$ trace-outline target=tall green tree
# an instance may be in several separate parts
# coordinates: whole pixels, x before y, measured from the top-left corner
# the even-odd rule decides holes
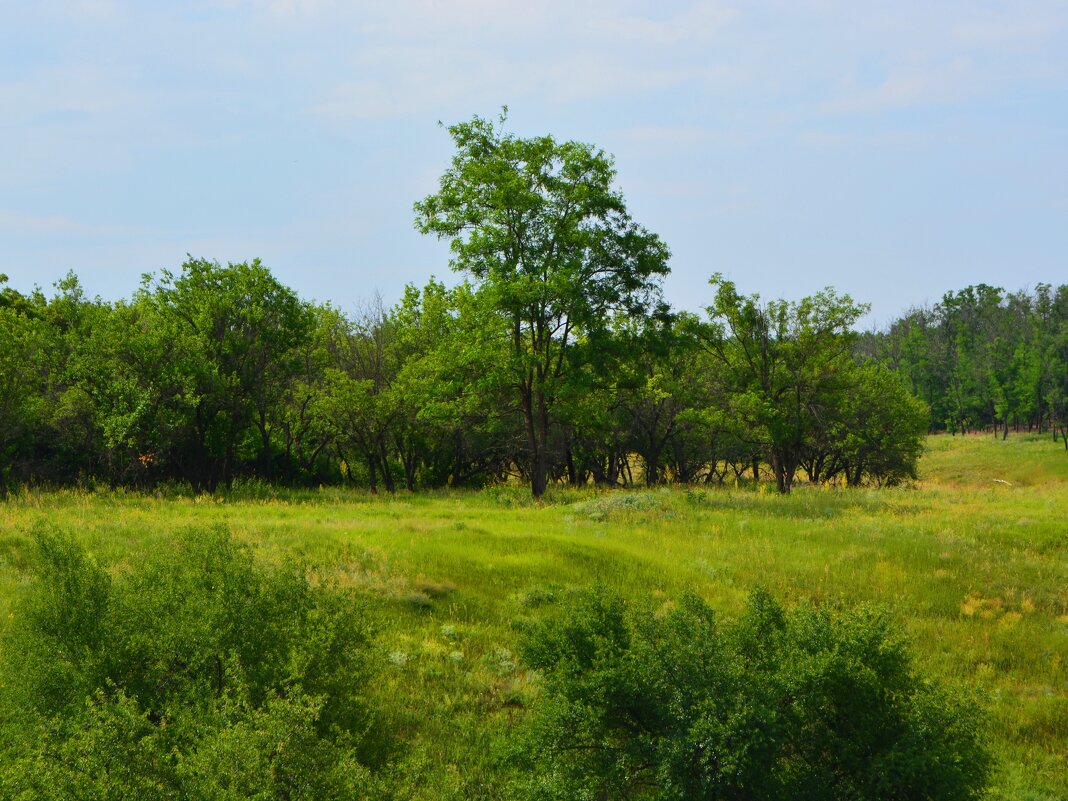
[[[780,492],[788,493],[812,436],[829,410],[838,404],[842,393],[849,390],[848,377],[853,364],[854,324],[868,308],[828,289],[795,303],[782,300],[763,302],[758,295],[741,296],[733,283],[717,273],[710,281],[715,290],[714,302],[707,310],[710,320],[696,330],[699,338],[710,355],[720,363],[731,400],[732,410],[765,453]]]
[[[48,333],[46,325],[40,320],[21,313],[16,304],[0,305],[0,498],[6,495],[11,476],[17,464],[31,454],[35,434],[43,422],[46,406],[41,387],[41,367],[47,355]]]
[[[240,448],[251,434],[261,473],[271,477],[272,431],[270,409],[284,398],[287,389],[301,372],[301,348],[311,335],[313,320],[310,310],[291,289],[280,283],[260,261],[223,265],[205,260],[189,259],[177,275],[165,270],[154,284],[148,279],[138,299],[148,307],[147,325],[154,327],[173,352],[172,357],[180,367],[182,389],[174,399],[185,413],[190,451],[183,474],[193,484],[213,490],[220,481],[229,484],[235,475]]]
[[[472,277],[480,300],[494,310],[499,335],[510,343],[507,364],[490,366],[510,390],[523,420],[526,443],[526,469],[535,498],[545,491],[550,460],[550,435],[558,424],[557,403],[563,389],[580,368],[575,347],[577,337],[594,338],[607,329],[613,312],[642,318],[661,306],[659,278],[668,272],[668,249],[661,239],[630,219],[622,193],[614,185],[616,174],[611,157],[592,145],[573,141],[558,142],[551,136],[524,138],[503,131],[504,113],[498,124],[476,117],[448,128],[456,149],[451,165],[441,177],[438,191],[415,204],[417,229],[450,241],[453,268]]]

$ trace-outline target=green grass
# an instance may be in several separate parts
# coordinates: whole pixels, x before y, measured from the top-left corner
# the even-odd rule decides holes
[[[570,591],[600,582],[636,601],[666,606],[692,588],[728,617],[737,612],[750,589],[762,584],[787,603],[805,599],[832,605],[874,602],[889,608],[912,638],[919,666],[928,674],[974,690],[993,713],[989,738],[999,761],[993,799],[1068,799],[1068,452],[1048,437],[1012,435],[1005,442],[989,437],[932,437],[917,487],[883,490],[798,488],[789,498],[750,489],[611,492],[554,491],[543,505],[532,505],[521,488],[379,497],[336,489],[284,493],[251,486],[226,499],[81,492],[23,493],[0,505],[0,614],[6,618],[24,577],[29,529],[41,521],[72,530],[117,571],[180,527],[223,522],[267,560],[300,559],[317,575],[379,598],[377,646],[384,678],[375,687],[397,730],[411,746],[407,758],[413,798],[498,798],[490,745],[509,734],[538,685],[514,657],[518,633],[527,621],[568,600]]]

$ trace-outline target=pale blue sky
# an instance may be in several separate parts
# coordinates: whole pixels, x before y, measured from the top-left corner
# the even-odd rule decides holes
[[[707,276],[721,270],[746,290],[795,298],[829,284],[873,304],[872,322],[885,322],[909,305],[937,300],[944,291],[983,281],[1016,289],[1042,281],[1068,283],[1068,2],[794,0],[747,2],[400,0],[379,3],[318,0],[154,2],[0,0],[0,268],[17,288],[46,287],[73,268],[91,293],[114,299],[132,293],[141,273],[180,265],[185,253],[226,261],[259,258],[304,295],[349,307],[377,290],[393,302],[404,283],[449,276],[446,245],[419,236],[412,228],[412,202],[431,191],[451,152],[447,134],[436,126],[509,107],[514,131],[594,142],[616,156],[620,183],[635,218],[664,237],[674,253],[666,294],[678,306],[695,309],[708,302]]]

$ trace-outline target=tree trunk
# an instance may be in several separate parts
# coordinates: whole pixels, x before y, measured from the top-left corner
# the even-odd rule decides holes
[[[377,445],[378,451],[378,458],[386,491],[391,494],[395,493],[396,489],[386,452],[385,445],[383,439],[379,438]]]
[[[528,387],[523,394],[523,412],[530,450],[529,463],[532,496],[536,499],[541,499],[547,487],[548,469],[546,454],[548,431],[548,415],[544,396],[539,391],[537,409],[535,414],[533,393]]]
[[[607,475],[604,468],[599,459],[593,458],[590,462],[590,470],[595,485],[599,486],[607,484]]]
[[[539,499],[543,496],[547,486],[547,467],[544,462],[544,454],[539,451],[533,455],[530,461],[532,495],[535,499]]]
[[[312,451],[307,458],[301,460],[300,464],[307,473],[312,473],[316,461],[322,452],[329,444],[328,440],[324,438]]]
[[[377,494],[378,490],[377,485],[377,477],[376,460],[373,454],[368,454],[367,459],[369,474],[369,486],[371,494]]]
[[[403,459],[404,470],[405,474],[405,482],[407,491],[411,492],[415,492],[415,481],[418,462],[414,452],[408,452]]]
[[[461,480],[463,447],[462,430],[458,428],[454,433],[454,446],[452,474],[450,478],[450,486],[457,487]]]
[[[346,482],[350,485],[355,486],[355,480],[352,474],[351,464],[342,449],[339,443],[335,440],[333,443],[334,450],[339,460],[340,464],[344,465],[344,475]]]
[[[607,472],[604,477],[603,484],[610,486],[615,486],[618,484],[620,472],[620,460],[617,450],[614,446],[609,448],[606,467],[607,467]]]
[[[270,433],[266,421],[266,415],[264,410],[260,410],[258,423],[258,427],[261,435],[261,469],[263,477],[270,482],[272,476],[272,470],[270,440]]]
[[[784,461],[779,453],[773,452],[770,456],[770,462],[775,478],[778,491],[782,494],[787,494],[791,490],[787,478],[787,472]]]
[[[863,458],[858,458],[854,469],[847,465],[844,470],[845,474],[847,486],[854,487],[860,487],[863,474]]]
[[[659,482],[659,462],[660,450],[655,448],[651,448],[642,456],[645,463],[645,482],[648,487],[656,486]]]
[[[566,465],[568,484],[573,487],[578,485],[578,480],[576,468],[571,447],[568,445],[566,449]]]

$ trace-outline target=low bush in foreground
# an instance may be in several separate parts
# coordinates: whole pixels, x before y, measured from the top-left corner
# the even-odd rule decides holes
[[[653,799],[665,801],[794,799],[848,801],[875,799],[932,799],[958,801],[980,797],[991,763],[981,740],[981,718],[973,705],[916,677],[907,652],[883,616],[863,610],[836,616],[807,605],[788,613],[761,591],[752,596],[745,617],[731,625],[718,625],[710,608],[694,596],[662,615],[628,613],[619,597],[595,593],[560,617],[536,627],[522,649],[527,662],[544,673],[545,687],[519,757],[520,793],[530,799]]]
[[[12,799],[138,799],[349,799],[369,797],[373,788],[373,738],[365,737],[371,718],[359,696],[367,675],[368,635],[359,609],[345,595],[311,585],[300,570],[264,570],[223,530],[190,531],[150,560],[113,578],[67,536],[38,531],[36,575],[9,622],[3,638],[0,692],[0,797]]]
[[[396,750],[368,706],[373,675],[367,613],[350,594],[311,582],[301,569],[268,569],[222,529],[201,529],[179,535],[145,560],[104,570],[69,536],[38,530],[33,571],[0,635],[0,798],[22,801],[204,801],[250,799],[273,801],[446,797],[450,766],[433,763],[437,741]],[[743,618],[723,625],[696,596],[655,613],[628,611],[620,598],[601,591],[528,628],[520,654],[543,680],[532,710],[492,734],[511,738],[507,751],[512,763],[465,785],[472,798],[501,798],[500,787],[515,779],[509,798],[549,800],[737,801],[974,800],[985,786],[990,760],[981,740],[982,720],[975,706],[917,677],[905,648],[884,616],[863,610],[834,615],[807,605],[786,612],[764,593],[755,593]],[[428,716],[434,714],[436,685],[420,681],[415,691]]]

